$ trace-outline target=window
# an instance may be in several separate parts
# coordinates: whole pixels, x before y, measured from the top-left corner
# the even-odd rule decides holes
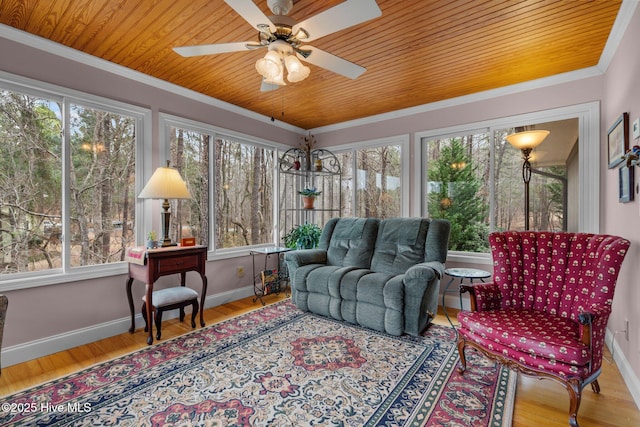
[[[70,144],[71,160],[68,172],[70,199],[69,233],[64,234],[69,236],[70,254],[70,266],[75,267],[123,261],[126,247],[134,245],[136,241],[133,225],[135,224],[135,197],[136,121],[134,117],[77,104],[70,104]]]
[[[430,217],[448,219],[451,224],[449,250],[484,252],[488,251],[489,209],[489,166],[490,140],[487,132],[477,132],[462,136],[449,137],[425,141],[426,156],[428,213]]]
[[[532,177],[529,185],[530,199],[529,207],[530,229],[536,230],[597,232],[598,178],[588,173],[589,167],[597,167],[599,159],[597,120],[598,103],[591,103],[497,120],[493,123],[486,123],[484,128],[472,125],[415,135],[422,151],[423,214],[435,218],[445,218],[451,220],[450,250],[465,252],[488,252],[487,235],[491,231],[524,229],[525,207],[522,154],[505,140],[506,136],[525,127],[551,130],[551,135],[533,152]]]
[[[187,183],[191,196],[190,200],[170,200],[171,206],[171,220],[169,232],[169,236],[172,241],[178,242],[184,237],[194,237],[197,244],[209,245],[209,202],[210,198],[209,173],[210,144],[212,137],[209,133],[183,127],[169,125],[168,134],[170,149],[170,165],[178,170],[181,176]]]
[[[274,165],[276,149],[263,143],[246,138],[227,134],[211,126],[163,114],[161,120],[165,134],[163,139],[168,142],[171,165],[179,170],[192,195],[192,200],[172,201],[171,239],[177,241],[182,237],[195,237],[198,244],[204,244],[219,252],[257,245],[274,244],[274,194],[275,182]]]
[[[275,150],[232,138],[218,136],[216,140],[215,154],[216,168],[216,228],[215,249],[223,249],[273,243],[274,217],[273,213],[274,191],[274,166]]]
[[[62,117],[62,107],[59,101],[8,90],[0,90],[0,256],[1,275],[5,275],[58,268],[62,268]]]
[[[52,281],[50,272],[70,274],[77,268],[111,264],[124,260],[124,248],[135,243],[134,225],[136,218],[136,154],[142,141],[142,126],[147,112],[118,103],[74,93],[72,98],[62,89],[29,81],[29,87],[6,82],[0,84],[0,273],[7,279],[17,279],[41,275],[45,281]]]
[[[346,150],[341,147],[335,150],[341,161],[343,188],[343,204],[342,209],[344,216],[387,218],[404,216],[408,215],[408,204],[407,187],[402,184],[408,182],[408,172],[409,168],[407,164],[408,150],[408,138],[396,138],[389,141],[377,141],[359,144]]]

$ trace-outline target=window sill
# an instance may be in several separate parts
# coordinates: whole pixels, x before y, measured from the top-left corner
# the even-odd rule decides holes
[[[0,292],[10,291],[73,282],[107,277],[112,276],[127,274],[129,265],[125,262],[118,262],[107,265],[81,267],[73,268],[70,272],[64,273],[61,269],[49,270],[22,275],[16,278],[7,280],[3,279],[0,285]]]
[[[459,251],[449,251],[447,255],[447,262],[453,262],[467,264],[492,265],[492,259],[490,254],[488,253],[463,252]]]

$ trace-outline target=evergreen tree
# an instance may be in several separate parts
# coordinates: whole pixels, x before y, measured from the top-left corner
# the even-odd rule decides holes
[[[435,183],[435,191],[429,192],[428,209],[432,218],[441,218],[449,220],[451,224],[451,230],[449,245],[449,250],[480,252],[486,251],[488,243],[488,228],[484,222],[488,211],[478,194],[482,182],[476,177],[471,159],[462,143],[461,139],[457,138],[452,140],[450,144],[441,148],[440,157],[428,164],[428,177],[430,182]]]

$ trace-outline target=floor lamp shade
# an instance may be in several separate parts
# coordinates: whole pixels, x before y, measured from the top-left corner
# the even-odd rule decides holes
[[[170,205],[168,199],[190,199],[191,195],[185,181],[182,178],[177,170],[169,167],[167,161],[167,166],[157,168],[141,192],[138,197],[145,199],[164,199],[162,216],[163,234],[163,241],[162,246],[170,246],[174,245],[169,238],[170,210],[169,212]]]

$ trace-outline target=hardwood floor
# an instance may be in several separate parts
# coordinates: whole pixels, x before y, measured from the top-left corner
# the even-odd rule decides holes
[[[0,377],[0,398],[24,389],[146,347],[146,335],[140,329],[133,334],[126,333],[20,364],[4,368]],[[585,388],[578,417],[581,427],[601,426],[640,426],[640,413],[629,392],[616,365],[605,360],[599,381],[601,388],[601,394],[594,394],[589,387]],[[518,379],[513,425],[517,427],[540,426],[567,426],[569,398],[567,392],[562,386],[551,381],[527,378],[520,375]],[[261,307],[259,302],[254,303],[250,297],[205,310],[205,322],[209,325]],[[163,341],[192,330],[187,322],[180,323],[177,318],[163,321],[162,331]],[[448,325],[447,319],[440,312],[434,323]],[[265,298],[267,304],[281,300],[285,297],[273,295]],[[611,355],[607,350],[605,357],[611,360]],[[450,316],[455,311],[449,309]]]

